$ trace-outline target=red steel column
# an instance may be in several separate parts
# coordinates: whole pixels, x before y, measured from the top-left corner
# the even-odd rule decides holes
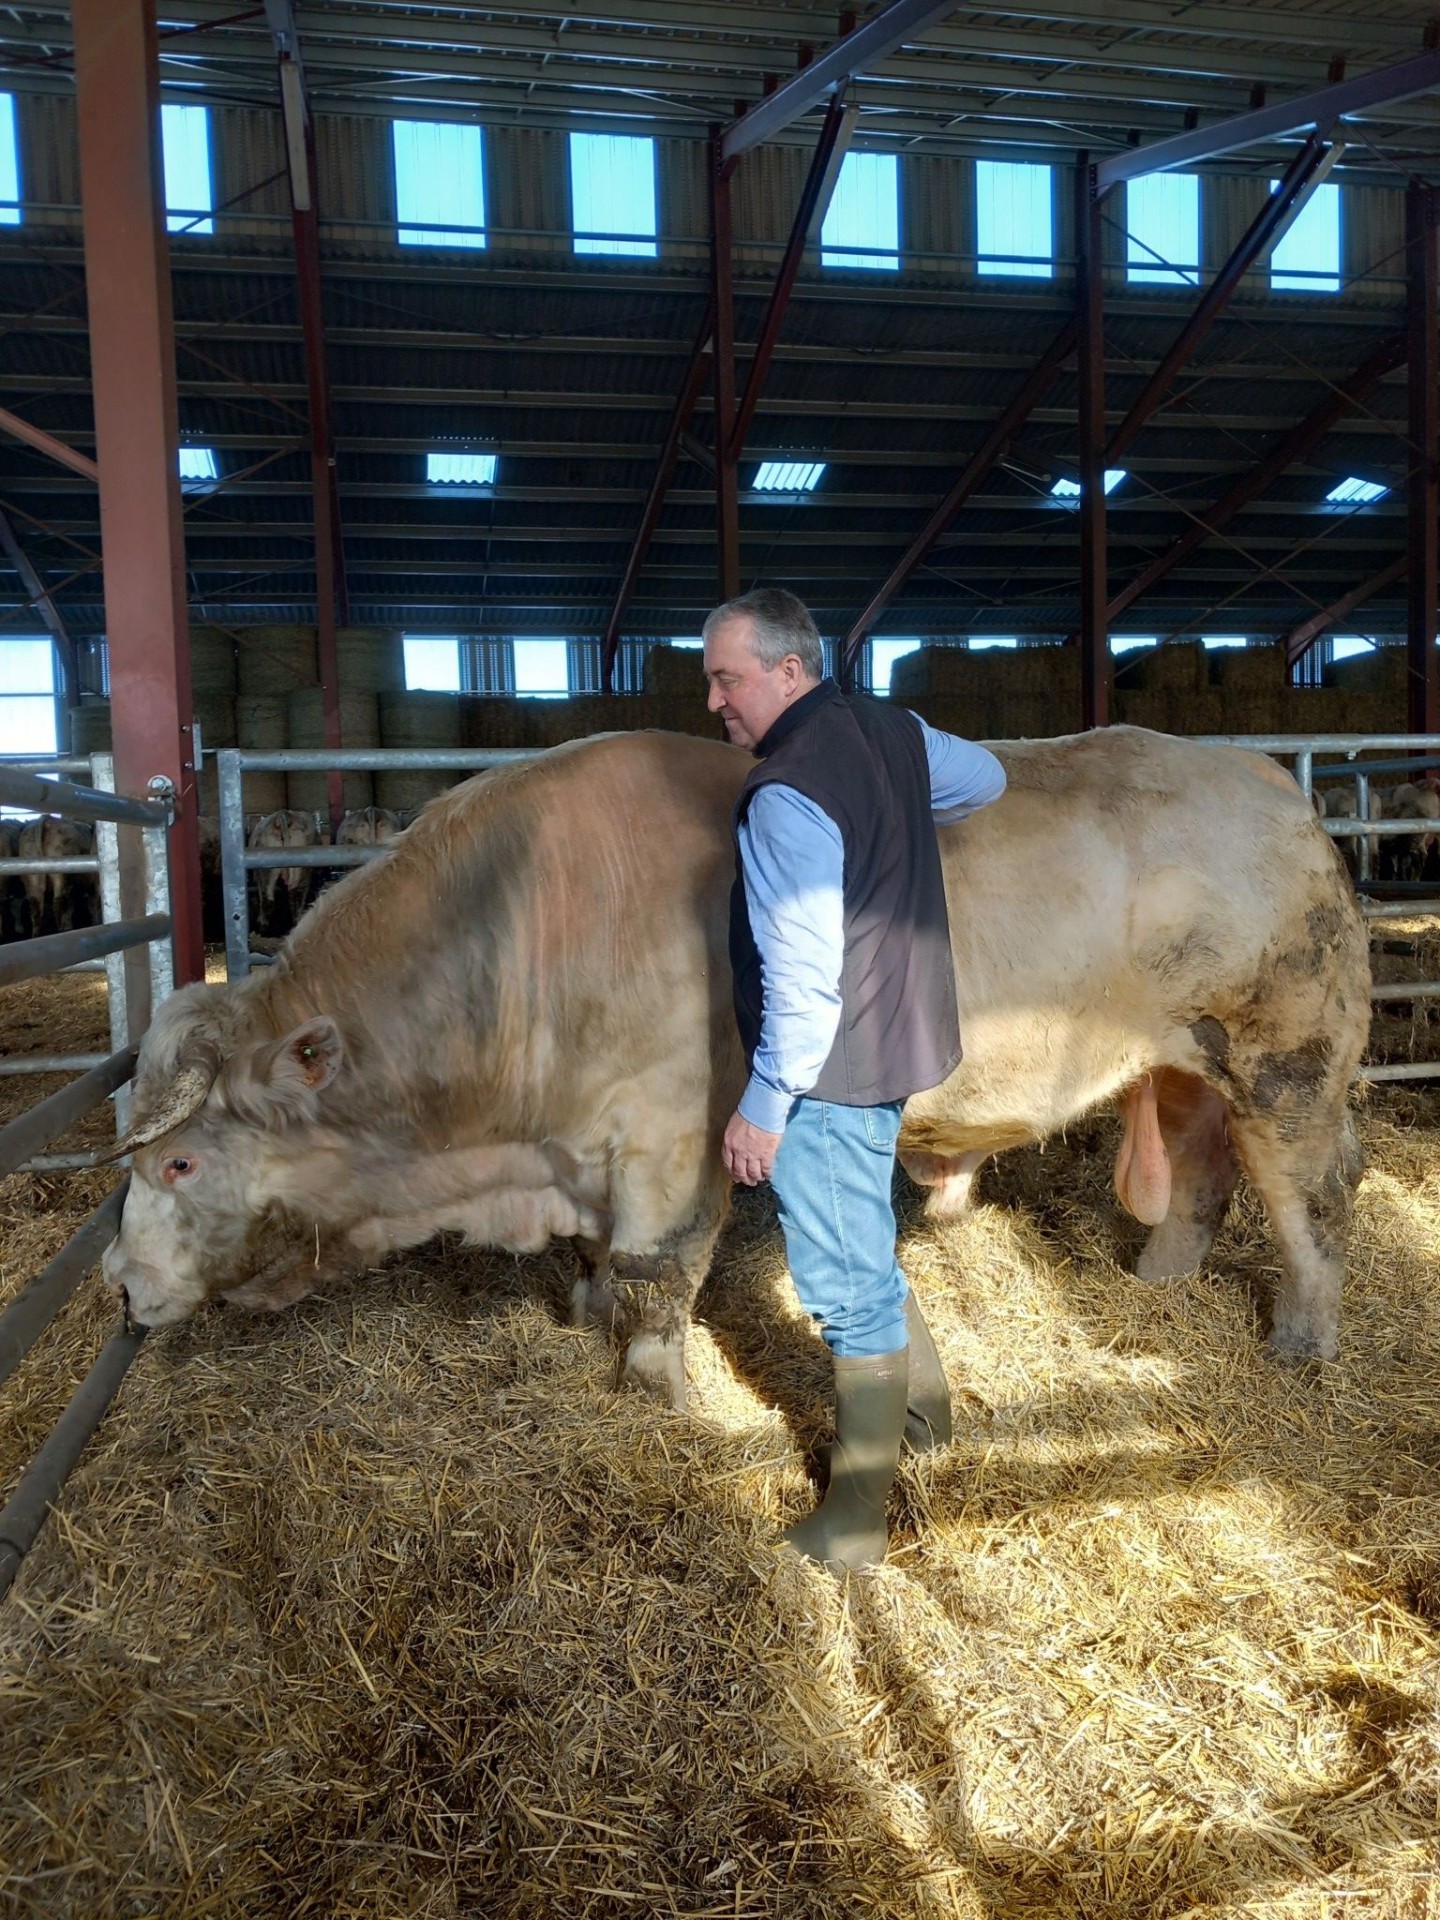
[[[1105,445],[1102,230],[1097,175],[1087,153],[1077,154],[1075,212],[1077,349],[1080,501],[1077,517],[1080,542],[1080,620],[1079,627],[1082,727],[1089,729],[1109,724],[1110,657],[1108,648],[1106,518],[1104,485]]]
[[[714,309],[713,357],[714,381],[718,586],[721,601],[731,599],[739,593],[738,468],[732,445],[736,410],[735,348],[730,170],[722,158],[718,136],[711,142],[712,274]]]
[[[72,0],[86,274],[117,787],[142,797],[152,776],[166,775],[175,783],[179,807],[170,843],[176,984],[204,977],[183,533],[177,463],[178,427],[170,278],[161,185],[159,92],[154,10],[150,0]]]
[[[1437,348],[1437,272],[1436,191],[1415,182],[1407,189],[1406,212],[1408,434],[1407,489],[1408,615],[1408,730],[1426,734],[1440,731],[1440,678],[1437,674],[1437,516],[1440,506],[1440,352]]]

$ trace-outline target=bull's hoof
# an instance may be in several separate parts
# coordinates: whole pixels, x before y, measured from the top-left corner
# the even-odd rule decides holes
[[[1334,1361],[1338,1356],[1338,1340],[1333,1334],[1324,1336],[1287,1330],[1276,1329],[1271,1332],[1266,1343],[1267,1357],[1278,1364],[1289,1367],[1297,1367],[1311,1361]]]
[[[572,1328],[581,1329],[592,1328],[607,1332],[613,1331],[616,1325],[617,1305],[614,1295],[607,1284],[580,1279],[575,1282],[570,1293],[570,1324]]]
[[[631,1341],[627,1350],[622,1371],[622,1383],[640,1389],[677,1412],[685,1412],[687,1403],[687,1386],[683,1347],[678,1342],[667,1342],[653,1335],[639,1335]]]

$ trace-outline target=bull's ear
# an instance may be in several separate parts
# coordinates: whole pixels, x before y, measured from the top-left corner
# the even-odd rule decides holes
[[[327,1016],[318,1016],[295,1029],[280,1042],[270,1059],[268,1077],[271,1090],[279,1095],[320,1092],[336,1078],[344,1057],[343,1041],[335,1021]]]

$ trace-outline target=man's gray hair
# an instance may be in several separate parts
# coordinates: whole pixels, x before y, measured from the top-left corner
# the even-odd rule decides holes
[[[737,618],[748,617],[753,623],[755,655],[768,670],[777,667],[789,654],[797,655],[808,677],[818,681],[825,676],[821,637],[809,611],[798,597],[783,588],[758,587],[713,609],[703,625],[702,638],[707,642],[718,628]]]

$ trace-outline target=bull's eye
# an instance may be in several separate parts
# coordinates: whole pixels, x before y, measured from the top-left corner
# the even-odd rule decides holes
[[[162,1168],[162,1177],[168,1183],[185,1178],[194,1170],[194,1160],[190,1156],[179,1155],[166,1158]]]

